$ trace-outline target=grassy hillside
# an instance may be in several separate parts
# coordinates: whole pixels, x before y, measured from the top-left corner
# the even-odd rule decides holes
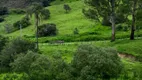
[[[81,41],[98,40],[106,40],[110,39],[111,33],[111,27],[107,26],[102,26],[101,23],[98,22],[93,20],[88,19],[84,16],[82,12],[82,7],[83,9],[84,5],[83,1],[77,0],[72,1],[66,0],[62,1],[58,0],[54,2],[53,1],[52,6],[48,7],[51,13],[51,18],[47,20],[42,20],[40,24],[49,23],[55,23],[57,26],[58,31],[58,35],[57,36],[49,37],[45,37],[40,39],[40,42],[45,42],[53,40],[63,40],[67,42],[68,41]],[[11,36],[16,37],[14,36],[19,36],[20,31],[16,31],[10,34],[5,34],[4,30],[3,27],[5,24],[10,22],[10,24],[11,24],[16,21],[22,18],[25,15],[18,15],[10,14],[10,15],[6,17],[6,21],[2,23],[0,23],[0,30],[1,30],[0,34],[4,34],[7,36]],[[32,25],[22,30],[22,35],[26,35],[30,37],[34,36],[35,31],[34,26],[34,18],[32,18],[31,23],[32,21]],[[117,31],[116,36],[116,38],[124,38],[129,37],[130,32],[128,31]],[[67,14],[66,15],[64,8],[63,10],[63,5],[65,4],[69,4],[72,10]],[[79,32],[79,35],[74,35],[73,32],[75,28],[78,28]],[[142,35],[142,31],[141,31],[137,34],[140,36]]]
[[[79,0],[65,0],[63,1],[57,0],[51,4],[53,5],[49,7],[46,8],[50,10],[51,14],[51,15],[50,19],[46,20],[42,20],[40,24],[51,23],[55,23],[57,26],[58,32],[57,36],[44,37],[40,38],[39,37],[39,42],[46,42],[56,40],[64,40],[65,42],[78,41],[85,41],[104,40],[109,40],[111,35],[111,27],[107,26],[102,26],[101,23],[97,22],[98,21],[91,20],[85,17],[82,12],[82,7],[83,9],[84,5],[83,1]],[[142,46],[138,44],[142,44],[141,41],[141,40],[136,41],[122,40],[124,41],[119,40],[117,42],[111,43],[107,42],[102,44],[106,44],[102,46],[109,46],[114,47],[120,52],[131,54],[135,56],[137,56],[141,55],[141,48]],[[7,16],[6,15],[5,21],[1,23],[0,24],[0,34],[2,34],[6,36],[10,36],[15,37],[20,36],[20,32],[19,30],[9,34],[6,34],[4,30],[4,26],[7,24],[13,25],[12,24],[20,19],[25,16],[23,15],[11,14]],[[23,37],[24,35],[28,36],[31,40],[34,40],[34,35],[35,31],[34,24],[34,19],[32,16],[31,23],[33,24],[28,27],[23,29],[22,28],[22,33]],[[124,38],[128,38],[130,34],[130,30],[128,31],[117,31],[116,34],[116,38],[122,39]],[[63,10],[63,5],[65,4],[69,4],[72,10],[67,14],[66,15],[64,8]],[[78,35],[74,35],[73,32],[75,28],[78,28],[79,32],[79,34]],[[140,32],[136,32],[135,36],[140,35],[138,36],[142,36],[142,30],[138,31]],[[53,51],[52,49],[49,50]],[[67,47],[66,45],[65,47]],[[73,47],[75,47],[74,45]]]

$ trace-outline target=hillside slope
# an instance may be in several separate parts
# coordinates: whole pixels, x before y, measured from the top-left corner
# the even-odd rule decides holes
[[[79,0],[72,0],[74,1],[69,0],[59,1],[61,0],[56,0],[56,1],[52,3],[51,2],[52,6],[46,8],[50,10],[51,15],[50,19],[46,20],[42,20],[40,23],[40,25],[47,23],[55,23],[57,27],[58,31],[58,32],[57,36],[45,37],[39,38],[40,42],[45,42],[53,40],[63,40],[67,42],[70,41],[82,41],[99,40],[109,40],[111,35],[111,27],[100,25],[102,24],[94,20],[89,20],[91,19],[86,18],[82,12],[82,7],[83,9],[84,5],[83,1]],[[2,23],[0,23],[0,34],[3,34],[7,36],[11,36],[16,37],[20,35],[20,31],[16,31],[12,33],[8,34],[5,34],[3,26],[6,24],[12,24],[17,21],[21,19],[24,15],[20,15],[10,14],[6,18],[5,17],[6,21]],[[31,20],[32,24],[29,27],[22,29],[22,34],[23,36],[25,35],[34,38],[35,30],[34,24],[34,20],[33,16]],[[116,34],[116,38],[128,38],[130,34],[130,29],[127,31],[117,31]],[[70,8],[71,6],[71,11],[67,14],[66,15],[64,8],[63,10],[63,5],[65,4],[69,4]],[[76,27],[79,31],[79,34],[75,36],[73,32]],[[142,30],[139,31],[139,32],[134,35],[138,36],[142,36]]]
[[[47,8],[50,10],[51,14],[51,18],[47,20],[41,21],[40,25],[41,24],[48,23],[55,23],[57,26],[59,32],[58,36],[69,35],[73,35],[73,31],[76,27],[77,28],[79,29],[79,33],[81,34],[89,32],[93,32],[99,28],[101,30],[105,28],[105,26],[104,28],[101,24],[97,24],[99,23],[92,20],[87,19],[83,14],[82,11],[82,9],[84,5],[82,1],[72,1],[74,2],[69,2],[65,4],[69,4],[72,10],[67,14],[66,14],[64,9],[63,8],[64,3],[53,5]],[[31,23],[32,21],[32,25],[24,29],[23,30],[23,35],[33,36],[34,34],[34,18],[32,18]],[[16,19],[21,17],[18,17],[19,16],[24,16],[22,15],[17,15],[17,17],[16,16],[12,14],[6,17],[6,21],[2,23],[0,23],[0,26],[4,26],[4,24],[8,23],[6,22],[11,22],[11,24],[19,20],[20,19]],[[6,34],[12,36],[17,36],[19,33],[19,31],[17,31],[10,34]],[[4,34],[4,30],[2,32],[1,30],[1,34],[3,32]],[[108,35],[111,33],[106,34]],[[55,2],[52,3],[55,4]],[[12,18],[9,17],[14,17]]]

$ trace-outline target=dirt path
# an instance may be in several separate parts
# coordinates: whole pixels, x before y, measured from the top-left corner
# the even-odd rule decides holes
[[[128,54],[122,53],[118,53],[118,55],[121,59],[122,58],[128,59],[134,61],[135,60],[135,56]]]

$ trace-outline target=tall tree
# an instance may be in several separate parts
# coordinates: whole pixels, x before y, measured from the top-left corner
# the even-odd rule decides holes
[[[135,31],[137,24],[136,23],[142,20],[142,17],[140,16],[142,13],[142,0],[122,0],[122,3],[126,5],[128,7],[123,7],[126,9],[124,10],[128,12],[124,14],[128,14],[132,16],[131,21],[132,19],[131,25],[131,29],[130,40],[134,40],[135,38],[134,34],[135,36]]]
[[[35,21],[35,25],[36,31],[35,35],[36,41],[36,50],[38,51],[39,50],[38,41],[38,29],[39,23],[42,17],[43,11],[44,13],[44,8],[41,4],[37,3],[35,3],[27,10],[27,14],[31,16],[31,18],[33,14],[34,15]]]
[[[110,21],[112,25],[112,36],[111,41],[115,41],[115,0],[110,0],[111,6],[111,19],[110,17],[111,21]]]
[[[115,41],[115,29],[116,17],[115,19],[116,15],[116,12],[118,5],[119,4],[121,0],[84,0],[85,4],[89,5],[91,8],[88,9],[88,12],[91,12],[88,14],[92,14],[93,12],[93,16],[92,17],[97,20],[100,21],[101,21],[101,18],[106,19],[107,19],[108,22],[109,20],[112,26],[112,34],[111,41]]]
[[[134,37],[136,24],[136,17],[139,15],[136,15],[139,9],[140,10],[141,9],[142,1],[140,0],[128,0],[130,5],[129,8],[133,10],[131,10],[132,14],[131,12],[132,17],[132,21],[131,28],[130,40],[134,40],[135,38]]]

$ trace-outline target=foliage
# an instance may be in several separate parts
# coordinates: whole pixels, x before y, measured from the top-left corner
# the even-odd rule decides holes
[[[27,17],[25,17],[21,20],[18,21],[13,24],[13,26],[15,30],[19,30],[21,25],[22,29],[23,28],[27,27],[31,24],[29,18],[30,17],[25,16]]]
[[[8,8],[6,7],[0,7],[0,15],[4,15],[8,14]]]
[[[122,68],[122,64],[119,57],[118,56],[116,51],[110,48],[107,48],[109,49],[95,47],[91,45],[82,45],[80,46],[79,46],[77,50],[73,60],[71,64],[72,64],[73,69],[72,73],[76,78],[76,80],[88,80],[101,79],[105,79],[116,78],[120,75]]]
[[[104,17],[102,21],[102,25],[109,26],[111,26],[110,19],[109,21],[110,18],[106,16],[107,17]]]
[[[79,31],[76,27],[73,32],[75,34],[79,34]]]
[[[19,72],[23,72],[27,74],[28,74],[29,77],[27,77],[31,80],[31,79],[34,80],[38,79],[39,80],[46,80],[44,79],[55,80],[53,79],[58,80],[67,80],[68,78],[67,69],[66,69],[68,65],[59,57],[56,57],[56,59],[52,59],[52,61],[48,59],[45,55],[40,55],[30,51],[28,53],[24,55],[25,54],[20,55],[12,64],[11,62],[11,65],[14,71]]]
[[[20,38],[17,38],[13,40],[6,45],[2,51],[0,55],[0,56],[1,67],[3,67],[9,68],[10,67],[9,64],[15,60],[13,59],[16,59],[17,54],[24,53],[25,55],[28,50],[33,50],[34,52],[35,47],[34,43],[24,39]]]
[[[27,79],[22,76],[26,76],[24,74],[22,75],[23,74],[13,73],[6,73],[8,74],[4,74],[3,77],[0,78],[2,80],[26,80],[24,79],[29,80]]]
[[[91,7],[85,6],[85,8],[83,8],[82,12],[85,13],[83,14],[89,18],[97,20],[103,23],[102,24],[102,25],[109,26],[111,25],[110,21],[111,17],[111,8],[110,1],[104,0],[105,1],[101,0],[100,1],[96,0],[92,1],[94,0],[84,0],[84,3],[90,6]],[[115,18],[116,16],[115,20],[116,24],[122,23],[126,21],[127,21],[127,19],[128,15],[126,11],[129,11],[125,8],[126,6],[122,3],[123,4],[118,3],[122,0],[117,0],[116,2],[115,0],[115,4],[114,2],[116,8],[115,9],[116,14]],[[103,18],[102,20],[100,19]]]
[[[119,31],[123,30],[123,26],[120,24],[119,24],[116,26],[116,30]]]
[[[45,7],[50,6],[50,3],[56,0],[42,0],[42,5]]]
[[[10,13],[13,14],[25,14],[26,12],[24,10],[20,9],[14,9],[10,10]]]
[[[64,8],[67,14],[71,9],[70,6],[68,4],[64,4]]]
[[[51,36],[56,35],[57,34],[57,30],[56,25],[52,23],[47,23],[49,24],[44,24],[40,26],[39,25],[39,30],[38,34],[40,37]]]
[[[5,46],[7,41],[8,41],[8,39],[0,35],[0,53],[1,51],[4,47]]]
[[[116,25],[116,30],[119,31],[128,31],[129,30],[129,26],[126,24],[120,24]]]
[[[4,28],[6,33],[10,33],[14,31],[15,30],[13,26],[10,24],[5,24]]]
[[[43,11],[42,9],[42,16],[44,20],[45,18],[45,20],[50,18],[50,11],[48,9],[44,9]]]
[[[4,18],[0,17],[0,23],[4,21]]]
[[[49,77],[50,80],[55,80],[53,79],[58,80],[71,80],[69,79],[73,76],[71,76],[69,71],[70,67],[69,64],[66,63],[62,58],[62,56],[58,56],[56,54],[53,58],[52,60],[51,58],[51,65],[49,71],[50,74]],[[60,53],[59,52],[59,54],[60,54]]]
[[[123,0],[121,1],[129,7],[127,7],[125,8],[130,10],[126,13],[131,13],[132,17],[131,20],[132,18],[131,29],[130,40],[134,40],[135,36],[135,34],[134,36],[135,32],[136,24],[137,20],[140,21],[142,21],[140,19],[141,17],[142,18],[141,16],[140,18],[141,13],[142,12],[139,13],[140,10],[141,12],[141,8],[140,4],[141,6],[142,1],[140,0]],[[137,15],[137,13],[138,13],[138,14]],[[138,17],[139,15],[139,18]]]

